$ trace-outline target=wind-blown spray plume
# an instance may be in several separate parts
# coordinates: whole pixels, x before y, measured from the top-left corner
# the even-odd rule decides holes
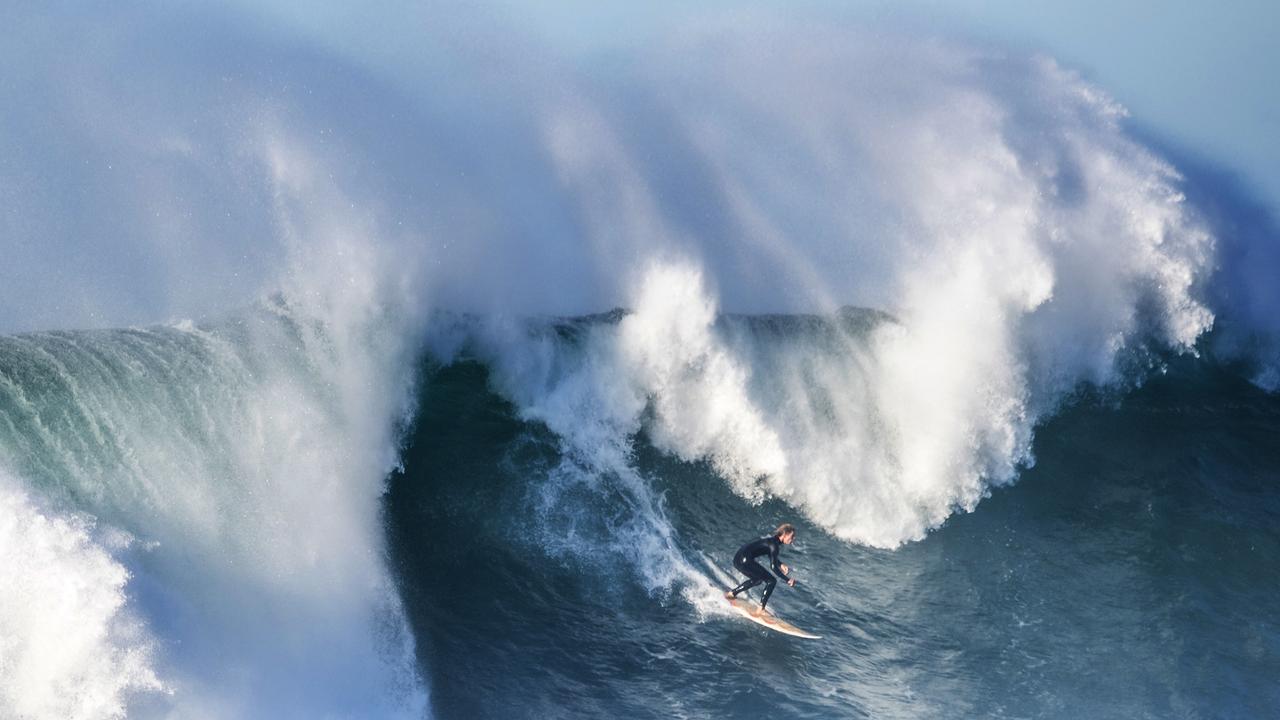
[[[146,702],[183,714],[231,717],[299,713],[422,717],[425,703],[410,638],[385,560],[378,514],[384,478],[396,462],[397,429],[411,410],[415,317],[395,273],[379,265],[372,227],[338,209],[350,206],[329,186],[314,182],[307,164],[278,144],[270,147],[282,221],[307,241],[289,240],[292,260],[280,294],[223,321],[135,330],[31,334],[0,339],[4,371],[0,402],[9,430],[0,445],[6,466],[64,506],[76,507],[137,538],[142,545],[128,554],[131,604],[122,611],[124,568],[83,536],[67,551],[105,568],[82,577],[93,597],[103,597],[102,635],[80,660],[117,677],[116,685],[89,685],[80,664],[45,666],[44,683],[82,685],[69,690],[72,699],[96,697],[117,716],[124,712],[127,692],[165,687],[170,694]],[[145,642],[113,629],[139,614],[146,619]],[[20,634],[20,646],[43,645],[38,623]],[[55,516],[40,525],[74,531],[74,521]],[[56,716],[55,706],[36,705],[33,717]]]
[[[509,394],[538,417],[571,386],[575,410],[593,402],[600,409],[551,426],[568,437],[585,428],[608,431],[615,446],[643,428],[657,446],[688,460],[709,459],[744,497],[781,496],[840,538],[887,547],[920,537],[958,508],[971,510],[991,486],[1013,481],[1019,468],[1030,463],[1032,429],[1083,382],[1105,386],[1137,379],[1151,349],[1190,350],[1213,318],[1199,297],[1212,269],[1213,240],[1182,199],[1174,170],[1124,135],[1121,109],[1102,93],[1046,59],[1008,57],[939,42],[915,42],[813,30],[805,35],[755,32],[752,45],[712,35],[679,47],[680,73],[660,59],[625,76],[636,94],[658,98],[644,121],[673,129],[663,140],[689,153],[677,167],[641,158],[651,147],[635,120],[607,104],[584,114],[575,135],[558,123],[551,145],[567,187],[583,205],[588,235],[615,254],[645,256],[639,245],[683,248],[689,260],[638,268],[632,314],[589,335],[575,380],[519,382]],[[829,318],[819,333],[798,329],[784,338],[761,336],[760,327],[716,315],[717,306],[760,307],[819,308]],[[836,312],[837,304],[869,305],[892,314],[849,331]],[[692,184],[713,220],[689,219],[667,187]]]

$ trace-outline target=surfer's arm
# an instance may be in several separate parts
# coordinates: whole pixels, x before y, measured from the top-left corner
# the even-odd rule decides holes
[[[786,562],[781,562],[777,565],[782,565],[782,569],[783,573],[786,573],[787,583],[789,585],[792,587],[796,587],[796,579],[791,577],[791,568],[787,568]]]
[[[779,577],[788,583],[788,585],[794,586],[794,580],[789,577],[779,559],[779,546],[776,544],[771,544],[770,549],[772,571]]]

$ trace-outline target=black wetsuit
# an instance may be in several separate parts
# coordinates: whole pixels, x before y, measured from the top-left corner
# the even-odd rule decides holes
[[[782,570],[778,555],[782,542],[777,536],[768,536],[748,543],[740,548],[735,555],[733,560],[735,568],[747,576],[747,580],[731,591],[734,598],[740,593],[763,582],[765,586],[760,607],[765,607],[776,584],[774,577],[753,558],[766,554],[770,555],[772,571],[785,580],[790,580]]]

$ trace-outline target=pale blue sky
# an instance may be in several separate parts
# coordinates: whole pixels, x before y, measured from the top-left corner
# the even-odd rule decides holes
[[[1280,69],[1280,3],[1257,0],[1234,0],[1224,3],[1188,2],[1111,2],[1080,0],[1071,3],[1021,2],[1014,0],[964,0],[952,3],[912,3],[919,8],[947,7],[946,13],[978,34],[1046,52],[1066,65],[1079,68],[1132,111],[1132,119],[1188,149],[1244,173],[1273,208],[1280,208],[1280,85],[1275,76]]]

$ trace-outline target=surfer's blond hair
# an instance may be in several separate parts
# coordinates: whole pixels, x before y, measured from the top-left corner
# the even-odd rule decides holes
[[[789,523],[782,523],[775,531],[773,535],[776,537],[780,538],[789,533],[795,533],[795,527]]]

